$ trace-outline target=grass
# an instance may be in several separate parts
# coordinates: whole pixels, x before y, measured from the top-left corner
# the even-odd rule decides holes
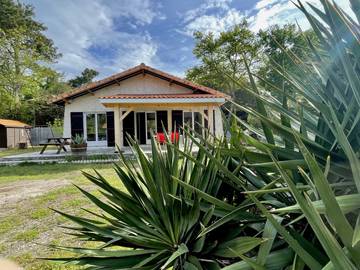
[[[21,149],[15,148],[7,149],[0,151],[0,158],[8,156],[21,154],[35,152],[40,152],[42,147],[43,146],[33,146],[35,147],[30,147],[26,149]],[[50,149],[49,147],[48,149]]]
[[[0,184],[5,183],[22,180],[34,180],[57,179],[61,178],[64,179],[68,178],[81,177],[81,170],[84,170],[88,172],[92,171],[94,169],[101,169],[105,174],[104,170],[112,171],[112,164],[25,164],[27,165],[11,166],[0,166]]]
[[[10,216],[12,217],[7,217],[1,220],[0,223],[0,235],[3,234],[7,233],[7,232],[12,230],[14,226],[16,226],[20,225],[20,218],[15,216]]]
[[[37,209],[31,213],[30,212],[30,217],[33,219],[41,219],[46,217],[52,213],[53,212],[49,209],[45,209],[47,208],[43,209]]]
[[[50,190],[38,196],[27,198],[12,204],[7,204],[4,209],[0,209],[0,256],[12,259],[27,270],[39,270],[48,269],[69,270],[82,269],[76,266],[71,266],[57,265],[49,261],[36,259],[38,258],[59,257],[63,257],[67,255],[63,251],[53,250],[45,245],[53,244],[79,246],[79,247],[85,244],[64,233],[65,229],[58,226],[70,226],[74,225],[64,218],[51,210],[51,208],[73,214],[83,211],[81,208],[91,209],[95,207],[78,191],[76,187],[70,184],[66,184],[55,189]],[[98,194],[91,183],[81,174],[81,170],[91,172],[94,167],[112,183],[122,189],[123,188],[117,178],[111,164],[47,164],[45,165],[27,165],[8,167],[0,167],[0,186],[21,185],[22,181],[30,182],[37,181],[57,181],[66,179],[70,182],[80,186],[93,193]],[[7,218],[1,218],[3,216]]]
[[[14,239],[20,241],[30,242],[31,241],[38,237],[40,232],[38,230],[32,229],[33,230],[29,230],[21,232],[15,235]]]

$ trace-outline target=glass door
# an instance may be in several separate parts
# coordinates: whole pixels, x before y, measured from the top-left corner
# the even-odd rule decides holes
[[[151,135],[156,133],[156,126],[157,128],[156,121],[156,113],[154,112],[146,112],[146,138],[147,144],[151,144]]]
[[[87,141],[89,144],[94,146],[101,145],[106,145],[107,139],[107,122],[106,113],[86,113],[85,119],[84,123],[86,127],[85,129],[86,131],[85,137]]]

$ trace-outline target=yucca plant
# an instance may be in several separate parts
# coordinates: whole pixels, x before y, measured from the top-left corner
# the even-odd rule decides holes
[[[259,77],[247,67],[251,88],[239,83],[242,87],[257,99],[257,108],[253,109],[234,104],[234,106],[245,111],[261,123],[261,127],[254,127],[233,115],[234,121],[230,124],[231,138],[231,148],[221,150],[225,158],[231,156],[230,166],[222,169],[233,174],[237,174],[247,180],[249,184],[244,191],[281,236],[274,243],[285,240],[289,248],[295,252],[292,262],[293,269],[304,269],[305,265],[312,269],[360,269],[359,222],[360,192],[360,96],[359,57],[360,53],[359,38],[359,1],[350,1],[356,18],[347,14],[333,2],[326,0],[321,0],[322,10],[310,4],[308,9],[300,1],[296,4],[308,19],[319,41],[316,47],[310,40],[308,45],[313,55],[307,59],[300,59],[289,50],[280,47],[298,70],[295,75],[282,68],[280,63],[272,63],[278,68],[278,72],[292,89],[292,93],[287,92],[284,86],[270,85],[278,93],[277,97],[262,96],[263,91],[255,81],[262,80],[266,86],[266,79]],[[259,263],[260,254],[250,259],[245,257],[243,261],[223,269],[246,269],[264,267],[264,262]],[[217,227],[228,220],[226,216],[204,230],[205,232]],[[258,136],[258,141],[241,130],[245,129]],[[297,107],[289,108],[289,101]],[[275,251],[279,245],[268,248]]]
[[[227,167],[219,167],[248,198],[244,202],[253,201],[272,227],[262,226],[264,236],[272,232],[271,242],[267,242],[265,251],[260,248],[258,255],[251,258],[241,256],[241,261],[223,269],[278,269],[264,259],[264,253],[270,256],[278,252],[295,251],[288,263],[293,269],[303,269],[307,266],[311,269],[360,269],[359,223],[360,191],[360,120],[359,33],[359,4],[356,0],[350,2],[356,18],[352,17],[339,8],[334,2],[322,0],[322,10],[310,4],[308,9],[299,1],[296,6],[306,15],[319,41],[316,47],[310,40],[308,45],[314,55],[306,59],[300,59],[286,48],[279,47],[293,63],[297,70],[295,75],[282,68],[280,63],[273,62],[286,83],[292,86],[292,92],[286,91],[285,85],[270,85],[277,93],[276,97],[261,95],[265,91],[257,84],[257,80],[262,80],[265,85],[270,84],[247,67],[251,88],[237,81],[241,87],[256,98],[257,106],[255,110],[237,104],[233,106],[247,112],[261,123],[260,128],[251,125],[232,114],[232,120],[228,127],[231,134],[230,146],[221,146],[222,156],[230,159]],[[233,212],[215,222],[203,230],[203,235],[232,219]],[[248,132],[255,134],[258,139],[248,136]],[[248,185],[240,185],[239,178]],[[212,145],[208,144],[205,148],[212,149]],[[288,104],[296,104],[291,109]],[[211,158],[211,150],[206,153]]]
[[[225,180],[224,175],[219,172],[217,164],[206,156],[202,149],[193,155],[191,145],[185,143],[184,150],[180,150],[178,144],[173,144],[168,141],[167,151],[163,151],[157,141],[152,140],[152,156],[150,159],[134,141],[132,150],[137,160],[131,160],[122,156],[119,164],[115,164],[114,168],[121,182],[127,188],[125,193],[112,185],[98,173],[92,174],[83,173],[87,178],[100,189],[103,198],[97,197],[79,187],[80,191],[100,209],[96,212],[87,210],[90,217],[81,217],[57,212],[79,225],[71,228],[72,234],[85,241],[101,242],[98,248],[53,247],[79,254],[75,257],[52,259],[56,261],[85,266],[90,269],[218,269],[237,260],[239,255],[249,252],[265,241],[261,236],[247,236],[244,232],[246,225],[263,219],[256,215],[245,211],[238,211],[237,215],[219,229],[205,235],[200,235],[203,228],[235,209],[233,205],[216,198]],[[211,155],[219,160],[220,153],[215,150]],[[189,191],[188,186],[195,188],[196,192]],[[226,159],[218,162],[226,163]]]

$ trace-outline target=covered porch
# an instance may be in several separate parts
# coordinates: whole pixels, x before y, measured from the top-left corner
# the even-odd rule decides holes
[[[181,129],[184,125],[188,126],[194,130],[197,134],[204,134],[205,130],[218,137],[222,136],[223,132],[221,114],[219,106],[224,102],[223,98],[214,97],[207,95],[193,95],[120,95],[100,98],[100,101],[104,106],[113,110],[114,114],[114,134],[115,144],[121,148],[128,147],[127,134],[137,140],[140,145],[149,145],[151,142],[151,134],[158,134],[163,132],[165,128],[169,135],[173,132],[179,133],[180,143],[182,138]]]

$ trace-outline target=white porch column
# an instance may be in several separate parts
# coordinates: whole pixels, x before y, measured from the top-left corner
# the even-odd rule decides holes
[[[172,111],[173,110],[169,109],[167,111],[168,116],[167,119],[168,132],[172,132],[173,131],[172,128],[173,130],[172,125]]]
[[[122,121],[119,119],[121,118],[120,109],[119,105],[118,104],[115,108],[114,106],[114,125],[115,141],[115,145],[117,145],[120,149],[123,145],[122,140]]]
[[[220,107],[216,107],[215,110],[215,136],[219,138],[220,137],[224,136],[223,127],[222,116],[221,112]]]
[[[208,107],[208,125],[209,133],[215,135],[214,133],[213,124],[213,107],[214,106],[210,105]]]

